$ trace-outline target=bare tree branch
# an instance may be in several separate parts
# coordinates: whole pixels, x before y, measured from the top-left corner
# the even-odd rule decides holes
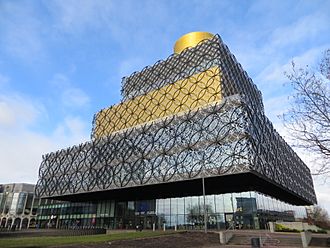
[[[296,143],[295,146],[306,149],[316,155],[318,168],[313,173],[319,175],[330,175],[330,49],[325,51],[325,52],[317,70],[311,70],[308,66],[305,68],[297,68],[294,62],[292,62],[292,72],[288,73],[285,73],[294,89],[294,94],[290,97],[291,101],[291,107],[287,113],[283,114],[282,119],[286,128],[290,131],[291,136],[295,139]]]

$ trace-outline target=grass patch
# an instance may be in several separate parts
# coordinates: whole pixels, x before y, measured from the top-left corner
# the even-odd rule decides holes
[[[41,237],[28,237],[20,238],[0,239],[0,247],[13,248],[25,247],[36,248],[40,248],[44,247],[65,245],[76,244],[83,244],[94,243],[107,242],[117,240],[123,240],[141,238],[151,237],[155,237],[163,235],[173,234],[175,232],[171,232],[155,231],[156,232],[148,231],[144,231],[142,232],[124,232],[109,234],[92,235],[84,236],[67,236],[51,237],[47,236]]]

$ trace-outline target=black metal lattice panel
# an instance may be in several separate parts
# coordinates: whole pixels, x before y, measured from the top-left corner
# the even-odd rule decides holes
[[[220,37],[216,34],[212,39],[202,42],[196,47],[192,49],[187,49],[180,54],[172,55],[166,60],[157,62],[155,65],[144,68],[141,72],[137,72],[128,77],[123,79],[122,90],[123,98],[122,102],[135,98],[139,96],[146,95],[150,92],[161,88],[178,80],[186,79],[200,72],[208,71],[213,67],[219,68],[220,73],[221,95],[225,97],[238,94],[243,98],[245,102],[259,114],[263,114],[264,112],[261,93],[238,62],[233,54],[231,54],[228,48],[222,41]],[[111,115],[107,115],[109,107],[98,112],[94,117],[91,137],[95,138],[108,135],[108,130],[107,125],[113,125]],[[96,120],[99,115],[104,115],[104,119],[103,123],[108,123],[101,126]],[[117,113],[118,117],[125,114]],[[163,109],[166,109],[166,106],[159,106]]]
[[[177,114],[167,116],[111,133],[107,130],[107,126],[113,119],[104,112],[104,125],[94,122],[92,134],[93,141],[45,155],[40,168],[36,192],[39,196],[50,197],[132,187],[199,178],[251,172],[260,175],[263,179],[278,185],[311,203],[316,202],[312,179],[308,168],[278,134],[264,114],[261,94],[218,35],[210,40],[203,42],[195,48],[185,50],[180,55],[174,55],[124,79],[122,88],[123,102],[145,95],[154,90],[158,90],[173,82],[187,78],[215,67],[219,68],[221,95],[222,100],[206,101],[205,105]],[[189,98],[192,90],[188,90],[184,99]],[[96,138],[95,133],[96,129],[102,138]],[[118,117],[123,114],[117,111]]]
[[[309,202],[316,203],[316,198],[313,186],[313,182],[309,168],[304,163],[273,127],[271,123],[265,115],[256,115],[250,108],[247,112],[249,117],[249,130],[247,131],[249,134],[249,142],[251,145],[253,152],[251,152],[252,157],[250,162],[254,171],[258,172],[266,178],[273,181],[308,200]]]
[[[239,99],[233,97],[222,102],[178,116],[175,116],[134,128],[118,132],[105,138],[100,139],[46,155],[40,167],[37,194],[44,196],[53,196],[127,187],[191,179],[206,176],[222,175],[249,171],[248,148],[245,130],[246,123],[244,110]]]

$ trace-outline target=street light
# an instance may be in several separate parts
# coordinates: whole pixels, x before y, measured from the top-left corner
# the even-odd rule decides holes
[[[204,216],[204,232],[207,233],[207,213],[206,209],[205,194],[205,188],[204,175],[202,178],[203,195],[203,200]]]

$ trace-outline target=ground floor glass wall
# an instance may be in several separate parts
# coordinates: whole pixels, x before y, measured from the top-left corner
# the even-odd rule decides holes
[[[162,199],[127,201],[104,200],[96,202],[72,203],[63,203],[47,200],[44,205],[40,206],[38,218],[38,226],[43,227],[72,228],[79,228],[102,227],[112,229],[135,229],[137,225],[141,225],[145,229],[165,229],[202,229],[204,226],[204,207],[203,196],[187,197]],[[208,229],[225,229],[229,228],[236,229],[262,229],[266,228],[267,222],[276,220],[291,221],[302,219],[306,217],[305,207],[299,206],[293,206],[256,192],[244,192],[240,193],[232,193],[217,195],[207,195],[205,201],[205,206],[208,224]]]

